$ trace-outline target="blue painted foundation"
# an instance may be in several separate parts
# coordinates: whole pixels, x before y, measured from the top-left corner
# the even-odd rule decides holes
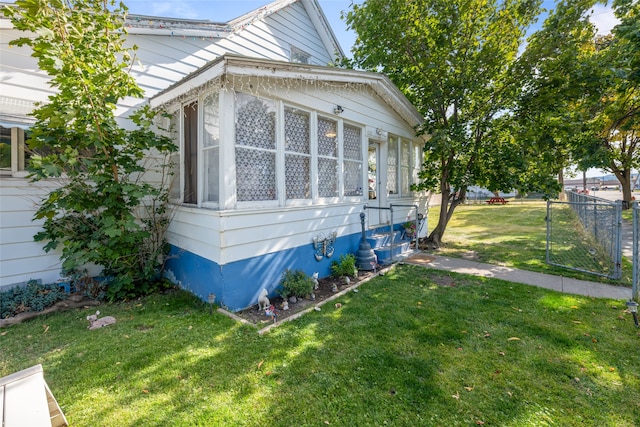
[[[301,270],[310,276],[317,271],[321,279],[331,274],[330,266],[333,261],[339,261],[340,255],[355,254],[358,249],[362,233],[356,233],[337,238],[334,245],[335,251],[331,258],[324,257],[321,261],[315,260],[313,243],[279,252],[233,262],[222,266],[215,262],[177,247],[172,246],[166,269],[167,276],[183,288],[195,294],[204,301],[208,301],[208,295],[212,293],[216,294],[216,302],[232,311],[242,310],[255,304],[262,289],[266,288],[270,296],[275,296],[282,274],[286,269]],[[379,234],[386,231],[382,228],[367,232],[367,238],[375,251],[380,239]],[[383,247],[380,247],[380,262],[384,263],[386,254]],[[407,248],[396,242],[393,253]],[[383,244],[388,243],[382,235]]]
[[[270,296],[275,295],[283,272],[287,269],[301,270],[310,276],[317,271],[320,278],[329,276],[332,261],[339,261],[341,254],[355,253],[359,245],[360,233],[337,238],[334,244],[335,251],[331,258],[324,257],[321,261],[316,261],[313,244],[306,245],[278,252],[234,262],[222,266],[215,262],[172,245],[169,259],[166,265],[166,275],[184,289],[193,293],[206,302],[210,293],[216,294],[216,302],[232,311],[241,310],[257,303],[258,297],[262,289],[266,288]]]

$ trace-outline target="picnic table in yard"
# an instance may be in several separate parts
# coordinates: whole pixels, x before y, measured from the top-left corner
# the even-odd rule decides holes
[[[487,204],[501,204],[503,205],[509,202],[502,197],[493,197],[486,201]]]
[[[38,427],[43,426],[60,427],[68,425],[67,421],[44,379],[42,365],[36,365],[24,370],[0,378],[0,425],[6,427],[21,426]]]

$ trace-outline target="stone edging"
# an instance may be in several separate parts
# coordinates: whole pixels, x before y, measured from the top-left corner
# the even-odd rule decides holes
[[[275,323],[272,323],[256,332],[261,335],[282,324],[296,319],[309,312],[318,309],[325,304],[336,299],[357,288],[361,285],[380,275],[384,275],[393,265],[382,268],[374,274],[348,287],[316,304],[310,306],[301,311]],[[222,308],[217,308],[218,312],[231,318],[232,319],[247,325],[256,326],[252,323],[240,317],[229,311]]]

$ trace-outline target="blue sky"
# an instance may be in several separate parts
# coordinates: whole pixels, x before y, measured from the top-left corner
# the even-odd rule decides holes
[[[137,0],[123,0],[129,8],[129,12],[135,14],[145,14],[149,15],[193,19],[206,19],[216,22],[226,22],[270,3],[272,0],[175,0],[159,1]],[[346,25],[340,18],[341,12],[350,10],[351,0],[319,0],[320,5],[337,37],[344,52],[348,54],[355,40],[355,34],[346,30]],[[361,0],[355,0],[355,3],[361,3]]]
[[[169,0],[161,1],[139,0],[123,0],[132,14],[192,19],[206,19],[216,22],[225,22],[268,4],[272,0]],[[355,33],[347,31],[345,23],[341,20],[341,12],[350,10],[351,3],[362,3],[362,0],[319,0],[320,5],[328,20],[345,54],[350,56],[350,49],[355,40]],[[598,28],[600,33],[608,33],[616,22],[610,8],[599,5],[593,9],[592,19]],[[555,2],[551,0],[543,0],[543,8],[552,9]],[[544,19],[540,19],[537,25],[541,24]]]
[[[206,19],[216,22],[225,22],[268,4],[271,0],[177,0],[159,1],[137,0],[124,0],[125,4],[129,7],[130,13],[137,14],[193,19]],[[347,31],[345,23],[341,19],[341,11],[348,11],[352,2],[361,3],[363,0],[319,0],[320,5],[328,20],[345,53],[350,56],[349,51],[355,40],[355,33]],[[615,23],[611,9],[601,6],[596,6],[593,11],[592,19],[601,33],[608,33]],[[555,1],[543,0],[543,7],[548,9],[553,7]]]
[[[272,0],[170,0],[160,1],[138,0],[124,0],[131,14],[136,14],[191,19],[206,19],[216,22],[225,22],[268,4]],[[351,3],[362,3],[362,0],[319,0],[319,3],[329,22],[345,54],[350,57],[350,49],[355,40],[355,33],[346,30],[346,26],[341,17],[342,12],[350,10]],[[598,28],[600,33],[608,33],[616,22],[610,8],[599,5],[593,9],[592,20]],[[555,3],[553,0],[543,0],[543,8],[552,9]],[[598,171],[589,171],[589,176],[599,176],[604,174]],[[543,23],[542,17],[533,31]]]

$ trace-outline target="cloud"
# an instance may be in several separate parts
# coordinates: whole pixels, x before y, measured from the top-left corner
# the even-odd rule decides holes
[[[618,24],[619,20],[615,16],[611,7],[601,5],[597,5],[592,8],[592,13],[589,18],[592,23],[596,26],[598,34],[609,34],[614,26]]]

